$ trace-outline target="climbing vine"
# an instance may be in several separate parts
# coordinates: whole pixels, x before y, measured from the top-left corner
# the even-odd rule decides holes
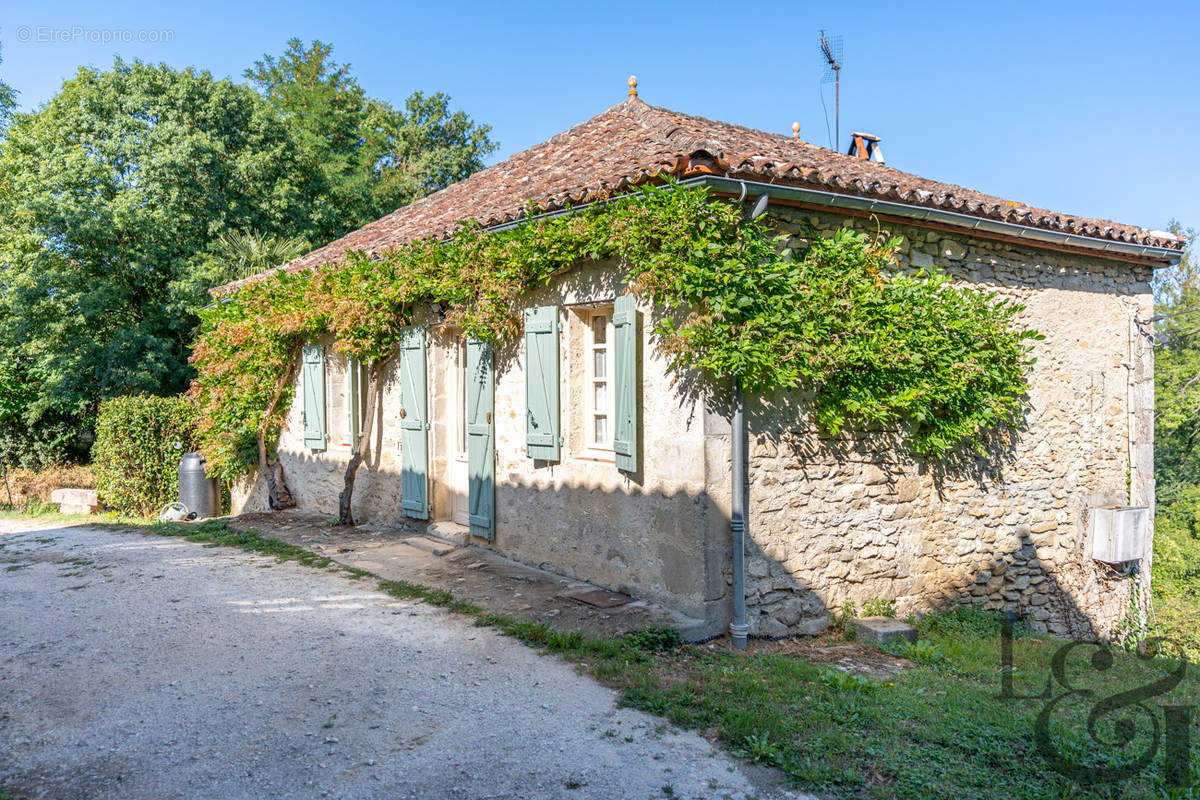
[[[1040,336],[1017,325],[1022,306],[996,295],[954,286],[940,271],[905,272],[896,263],[897,242],[843,229],[830,237],[811,235],[802,249],[786,249],[764,221],[746,221],[742,208],[700,188],[648,187],[630,197],[553,218],[532,217],[512,229],[490,232],[464,223],[447,242],[414,241],[374,259],[352,252],[344,263],[262,280],[225,297],[203,313],[203,328],[192,358],[199,374],[190,391],[200,407],[199,439],[210,464],[225,478],[243,474],[258,456],[260,469],[284,419],[298,347],[317,336],[332,335],[339,350],[367,365],[377,379],[417,307],[437,301],[446,309],[446,319],[470,335],[502,344],[520,335],[523,295],[583,261],[611,259],[624,271],[633,291],[666,310],[656,329],[659,345],[675,371],[696,370],[714,377],[739,376],[749,391],[805,389],[811,392],[818,424],[833,434],[852,422],[898,427],[916,454],[938,458],[1020,418],[1031,358],[1027,341]],[[372,380],[371,395],[378,398],[378,380]]]

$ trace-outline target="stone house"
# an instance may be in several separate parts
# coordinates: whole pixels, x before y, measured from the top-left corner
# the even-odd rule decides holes
[[[785,234],[850,227],[902,235],[902,265],[942,267],[959,283],[1017,298],[1026,306],[1023,323],[1040,331],[1026,423],[1007,452],[992,459],[933,465],[906,458],[885,435],[850,432],[831,440],[819,436],[801,397],[748,397],[749,494],[745,592],[752,635],[818,632],[845,602],[892,599],[902,615],[964,600],[1022,612],[1036,628],[1080,636],[1108,636],[1148,578],[1153,515],[1111,511],[1112,507],[1153,507],[1153,353],[1147,337],[1153,269],[1178,261],[1183,243],[1170,234],[1055,214],[900,172],[874,160],[868,144],[844,155],[803,141],[652,107],[632,97],[588,121],[281,267],[293,271],[337,261],[349,250],[376,253],[413,238],[446,236],[463,218],[497,229],[516,223],[531,201],[547,214],[601,200],[666,175],[734,198],[769,196],[768,217]],[[387,378],[370,461],[360,469],[355,495],[355,517],[375,523],[422,519],[514,559],[658,602],[696,621],[692,634],[719,633],[732,614],[729,392],[718,385],[691,392],[674,380],[650,333],[660,311],[623,294],[620,272],[610,263],[586,263],[526,298],[524,339],[494,354],[458,335],[432,307],[413,325]],[[278,450],[298,507],[333,516],[360,416],[361,372],[325,340],[305,348],[293,405]],[[1119,517],[1137,555],[1116,564],[1095,560],[1094,528]],[[252,478],[235,488],[235,511],[265,509],[263,483]]]

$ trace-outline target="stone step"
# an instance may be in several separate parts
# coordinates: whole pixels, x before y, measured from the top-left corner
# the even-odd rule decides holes
[[[408,545],[419,549],[437,556],[442,556],[457,549],[458,546],[450,542],[444,541],[428,536],[415,536],[404,539],[404,543]]]
[[[918,630],[913,626],[890,617],[866,617],[853,619],[853,624],[857,640],[864,643],[882,647],[904,638],[911,643],[917,642]]]
[[[450,521],[443,521],[431,522],[426,529],[427,534],[438,539],[443,539],[458,545],[465,545],[469,542],[470,529],[466,526]]]

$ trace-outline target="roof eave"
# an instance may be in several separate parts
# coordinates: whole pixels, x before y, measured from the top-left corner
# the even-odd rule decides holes
[[[917,224],[930,221],[972,233],[1013,238],[1035,245],[1087,250],[1108,258],[1133,258],[1155,261],[1158,268],[1177,265],[1184,255],[1184,250],[1100,238],[1084,235],[1051,230],[936,208],[794,186],[716,175],[703,175],[682,180],[680,185],[703,185],[721,191],[757,196],[765,193],[773,199],[912,220]]]

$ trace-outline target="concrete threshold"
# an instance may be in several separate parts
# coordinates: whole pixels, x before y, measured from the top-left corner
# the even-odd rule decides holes
[[[342,565],[367,570],[386,580],[402,580],[452,592],[455,598],[470,601],[490,612],[526,621],[541,622],[560,632],[580,631],[596,635],[619,635],[655,625],[677,628],[686,639],[701,640],[708,633],[702,620],[686,617],[647,601],[625,597],[601,587],[511,560],[479,546],[468,544],[466,535],[458,542],[461,526],[443,522],[426,524],[415,521],[401,526],[362,525],[346,528],[328,525],[327,517],[292,511],[248,514],[226,519],[226,524],[237,530],[251,530],[317,552]]]

